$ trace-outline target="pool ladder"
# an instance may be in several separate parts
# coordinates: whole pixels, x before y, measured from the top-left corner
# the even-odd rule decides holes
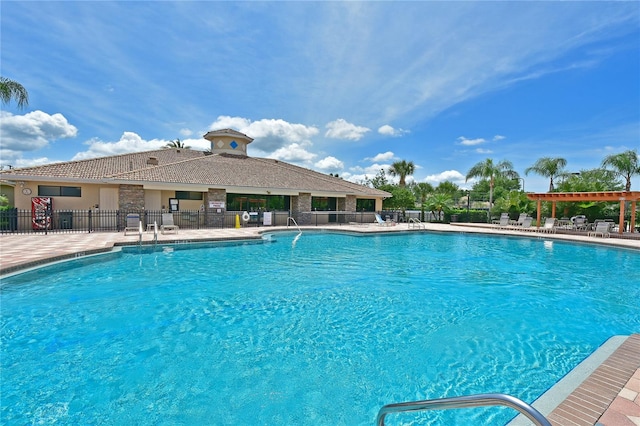
[[[408,228],[411,229],[426,229],[426,228],[425,224],[420,221],[419,219],[413,218],[409,218],[408,223]]]
[[[293,217],[288,217],[287,222],[287,226],[288,228],[289,224],[291,220],[296,226],[299,232],[294,239],[292,243],[292,245],[294,248],[296,244],[302,234],[302,232],[299,226]]]
[[[528,404],[512,396],[498,393],[487,393],[472,395],[417,401],[391,404],[385,405],[379,410],[376,422],[377,426],[384,426],[384,420],[386,415],[394,413],[412,412],[430,410],[437,410],[475,407],[502,406],[513,408],[525,416],[537,426],[551,426],[551,423],[538,411]]]
[[[299,226],[296,221],[293,217],[288,217],[287,220],[287,227],[289,226],[290,222],[294,222],[293,223],[297,228],[300,234],[302,233],[302,232]]]

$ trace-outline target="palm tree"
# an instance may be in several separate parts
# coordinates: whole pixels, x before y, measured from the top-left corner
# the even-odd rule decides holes
[[[427,206],[433,215],[433,216],[437,217],[437,220],[443,220],[443,212],[446,213],[450,211],[454,203],[450,195],[445,193],[432,193],[428,198],[426,202]]]
[[[428,183],[424,182],[420,182],[413,185],[412,189],[415,196],[417,200],[421,206],[421,216],[420,220],[424,222],[425,204],[429,194],[433,192],[433,186]]]
[[[637,151],[635,150],[629,150],[622,153],[610,155],[605,158],[602,163],[602,167],[611,167],[613,172],[626,179],[625,191],[631,191],[631,179],[633,175],[640,174],[640,163]]]
[[[395,162],[391,165],[389,169],[389,173],[393,176],[400,176],[399,185],[401,187],[406,187],[405,177],[413,174],[415,170],[415,166],[413,162],[408,162],[403,160],[401,161]]]
[[[556,158],[544,157],[537,160],[534,165],[524,170],[527,176],[531,171],[542,176],[550,178],[549,191],[551,193],[554,189],[554,178],[555,178],[564,174],[564,168],[568,162],[563,158]]]
[[[501,176],[506,177],[511,179],[515,179],[519,177],[517,173],[513,170],[513,166],[511,162],[504,160],[496,164],[494,164],[493,160],[489,158],[474,165],[468,172],[465,179],[465,182],[472,178],[478,177],[489,180],[489,204],[490,210],[493,205],[493,191],[496,177]]]
[[[19,108],[24,108],[28,103],[28,93],[26,89],[20,84],[14,81],[4,77],[0,77],[0,97],[3,104],[8,104],[12,99],[16,101]]]
[[[171,141],[165,145],[165,148],[176,148],[189,149],[191,148],[187,146],[179,139],[174,140],[176,141]]]

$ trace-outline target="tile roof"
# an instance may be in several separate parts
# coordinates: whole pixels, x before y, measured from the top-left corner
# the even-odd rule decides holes
[[[206,155],[201,151],[175,148],[143,152],[24,168],[0,172],[2,178],[20,180],[55,179],[62,182],[66,180],[102,183],[161,183],[215,187],[265,188],[275,190],[352,195],[378,197],[390,197],[389,193],[277,160],[228,154],[218,154]],[[157,159],[157,165],[147,163],[151,157]]]

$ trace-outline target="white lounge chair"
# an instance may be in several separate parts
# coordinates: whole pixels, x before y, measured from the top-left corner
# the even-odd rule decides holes
[[[531,226],[533,221],[533,217],[527,216],[523,219],[521,226],[514,227],[514,229],[525,231],[535,231],[536,229],[537,228]]]
[[[506,227],[510,225],[510,221],[509,214],[507,213],[502,213],[499,220],[493,220],[492,223],[498,227]]]
[[[526,217],[528,217],[527,213],[521,213],[519,217],[516,221],[510,221],[511,225],[518,227],[522,226]]]
[[[596,224],[596,228],[592,231],[588,232],[588,236],[592,236],[597,237],[599,233],[603,238],[608,237],[610,237],[610,228],[611,222],[601,221]]]
[[[555,233],[556,231],[556,218],[546,218],[545,221],[544,225],[542,227],[538,228],[538,232],[549,233]]]
[[[130,213],[132,214],[127,214],[126,219],[126,225],[124,230],[124,234],[125,236],[129,232],[139,233],[140,227],[141,226],[140,219],[140,215],[138,214]]]
[[[377,213],[375,213],[375,217],[376,221],[379,226],[392,226],[396,225],[396,223],[392,221],[387,221],[383,220],[381,216]]]
[[[164,234],[169,231],[173,231],[176,233],[178,233],[179,226],[178,226],[174,224],[173,215],[172,213],[163,213],[162,216],[162,224],[160,228],[161,229],[161,233]]]

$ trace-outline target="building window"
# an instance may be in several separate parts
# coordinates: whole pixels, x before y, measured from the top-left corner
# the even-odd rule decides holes
[[[266,195],[244,194],[235,194],[229,193],[227,196],[227,210],[234,211],[258,211],[262,210],[271,211],[288,211],[290,208],[290,196],[278,195]]]
[[[356,210],[359,211],[371,212],[375,211],[375,200],[373,199],[357,199],[356,202]]]
[[[40,185],[38,187],[38,195],[51,197],[55,196],[74,197],[81,197],[81,187],[54,186]]]
[[[203,200],[203,193],[201,192],[187,191],[176,191],[175,193],[175,197],[176,199],[185,200]]]
[[[312,210],[317,211],[335,211],[337,208],[337,199],[334,197],[312,197]]]

